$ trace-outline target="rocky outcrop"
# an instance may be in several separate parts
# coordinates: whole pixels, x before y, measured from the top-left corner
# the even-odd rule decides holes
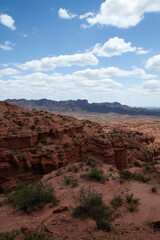
[[[137,115],[156,116],[160,116],[160,110],[158,109],[153,109],[137,108],[133,108],[126,105],[121,105],[120,103],[116,102],[111,103],[107,102],[99,103],[90,103],[89,104],[87,100],[79,100],[81,99],[76,100],[60,101],[56,101],[45,99],[36,100],[16,99],[7,99],[6,102],[13,104],[15,104],[22,107],[30,109],[35,108],[39,110],[43,110],[59,112],[80,112],[99,113],[115,113],[120,114]]]
[[[30,181],[39,177],[43,174],[47,173],[73,162],[83,161],[90,156],[106,163],[113,164],[120,170],[128,167],[136,158],[140,159],[144,157],[139,147],[143,144],[143,151],[145,151],[148,144],[152,143],[154,139],[138,132],[129,132],[114,130],[107,132],[99,124],[88,121],[80,121],[75,118],[52,114],[48,112],[32,110],[33,111],[28,111],[16,106],[1,102],[0,105],[0,190],[1,190],[7,187],[14,187],[25,181]]]

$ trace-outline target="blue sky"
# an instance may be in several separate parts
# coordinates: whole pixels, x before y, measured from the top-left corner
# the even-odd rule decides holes
[[[160,0],[83,0],[79,1],[73,0],[6,0],[0,0],[0,100],[4,100],[8,98],[18,98],[35,99],[46,98],[56,100],[81,99],[87,99],[91,102],[110,102],[117,101],[132,106],[160,106],[160,28]]]

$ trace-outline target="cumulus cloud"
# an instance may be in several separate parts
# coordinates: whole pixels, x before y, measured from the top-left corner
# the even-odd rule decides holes
[[[111,38],[102,46],[98,43],[95,45],[92,51],[92,52],[97,54],[98,56],[105,57],[119,56],[120,55],[123,53],[129,52],[133,52],[136,51],[136,47],[131,47],[131,42],[125,42],[124,39],[119,38],[117,37],[113,37],[115,38]]]
[[[72,19],[76,17],[78,15],[69,12],[68,10],[61,8],[60,8],[58,12],[58,14],[59,18],[66,19]]]
[[[4,44],[0,44],[0,49],[2,49],[6,51],[12,50],[15,45],[16,44],[14,44],[9,41],[5,41]]]
[[[152,70],[160,71],[160,55],[156,55],[148,59],[146,64],[146,68]]]
[[[145,13],[160,12],[160,0],[142,0],[144,1],[136,0],[106,0],[101,4],[99,12],[94,16],[93,17],[89,17],[86,19],[88,23],[92,26],[96,24],[111,26],[117,27],[120,28],[127,28],[135,26],[140,22],[143,20],[144,16]]]
[[[151,92],[160,92],[160,81],[158,80],[147,80],[149,81],[145,81],[142,85],[143,89],[147,90]]]
[[[23,64],[17,64],[17,68],[18,67],[24,70],[41,71],[47,71],[55,69],[57,67],[69,67],[74,65],[77,66],[96,65],[98,64],[98,59],[91,53],[79,53],[81,54],[67,55],[61,55],[57,57],[49,57],[43,58],[40,60],[35,60],[29,61]]]
[[[147,74],[144,70],[140,68],[136,68],[130,71],[123,70],[117,67],[107,67],[109,68],[92,69],[88,68],[84,70],[74,72],[73,75],[79,76],[80,77],[84,77],[92,79],[98,79],[102,78],[115,76],[118,77],[128,77],[140,79],[145,79],[154,78],[157,76],[152,74]]]
[[[95,14],[92,12],[88,12],[84,14],[79,16],[79,19],[84,19],[89,17],[89,16],[93,17]]]
[[[12,75],[16,75],[20,73],[18,70],[11,68],[3,68],[5,69],[0,69],[0,77]]]
[[[1,87],[0,92],[1,98],[19,98],[23,97],[28,98],[37,98],[42,97],[53,98],[53,91],[54,93],[54,99],[58,98],[57,97],[62,99],[67,98],[77,99],[78,98],[88,98],[90,95],[104,93],[102,94],[110,93],[114,93],[119,90],[123,86],[121,84],[109,78],[97,79],[93,81],[85,77],[74,76],[73,74],[69,74],[65,75],[58,73],[48,74],[37,72],[30,74],[26,75],[12,76],[12,78],[8,80],[0,80]]]
[[[0,17],[0,23],[13,30],[17,29],[16,28],[14,24],[15,23],[14,19],[10,16],[6,14],[1,14]]]

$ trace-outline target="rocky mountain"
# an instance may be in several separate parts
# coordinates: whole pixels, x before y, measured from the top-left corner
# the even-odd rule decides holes
[[[32,109],[34,108],[38,110],[44,110],[54,112],[64,112],[62,113],[69,112],[77,112],[98,113],[112,113],[132,115],[139,115],[156,116],[160,116],[160,110],[156,109],[155,110],[151,109],[139,108],[133,108],[126,105],[121,105],[120,103],[116,102],[111,103],[107,102],[99,103],[90,103],[89,104],[87,100],[79,100],[81,99],[76,100],[60,101],[56,101],[44,99],[36,100],[16,99],[7,99],[6,102],[20,106],[28,109]]]

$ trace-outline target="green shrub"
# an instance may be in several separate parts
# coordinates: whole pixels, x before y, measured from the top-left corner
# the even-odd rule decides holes
[[[152,187],[151,191],[154,193],[158,192],[157,191],[157,187],[155,186],[153,187]]]
[[[38,183],[37,185],[25,186],[22,187],[17,190],[8,197],[9,201],[13,203],[16,207],[17,206],[23,210],[28,213],[38,210],[44,207],[47,203],[51,203],[56,204],[57,201],[54,195],[54,191],[50,184],[46,184]]]
[[[54,240],[55,238],[48,236],[46,234],[35,232],[31,231],[33,232],[31,232],[24,237],[23,240]]]
[[[131,194],[127,194],[126,196],[126,200],[129,204],[130,203],[133,201],[134,194],[132,192]]]
[[[148,183],[151,179],[150,177],[146,177],[141,174],[137,174],[136,176],[136,174],[132,174],[130,171],[126,170],[122,170],[121,172],[120,170],[120,174],[121,178],[128,180],[134,180],[139,181],[144,183]]]
[[[150,177],[146,177],[141,174],[136,175],[134,176],[134,180],[139,181],[144,183],[148,183],[151,179]]]
[[[116,196],[112,199],[111,204],[115,210],[119,207],[122,206],[123,202],[123,200],[121,196],[119,195],[117,196]]]
[[[95,180],[99,182],[104,183],[106,180],[105,176],[103,175],[104,173],[102,169],[93,168],[92,170],[91,168],[91,171],[88,176],[90,180]]]
[[[74,172],[78,172],[79,168],[75,165],[72,166],[72,171]]]
[[[65,176],[64,175],[64,180],[66,185],[69,185],[71,183],[71,179],[69,177]]]
[[[0,207],[3,206],[3,201],[0,201]]]
[[[0,240],[14,240],[16,236],[20,235],[19,234],[19,231],[15,230],[13,230],[9,232],[4,232],[0,233]]]
[[[129,171],[127,170],[122,170],[121,172],[120,170],[120,174],[121,178],[128,180],[134,179],[133,178],[134,175]]]
[[[126,200],[128,204],[127,207],[127,208],[130,212],[134,212],[138,211],[138,209],[137,204],[138,204],[140,199],[138,198],[134,198],[133,199],[134,195],[132,192],[131,194],[127,194],[126,196]]]
[[[78,186],[78,179],[72,179],[66,176],[64,176],[64,180],[66,185],[70,185],[71,184],[73,188]]]
[[[74,188],[78,186],[78,179],[72,179],[71,182],[72,187]]]
[[[61,171],[57,171],[56,174],[56,176],[61,176],[62,175]]]
[[[90,167],[94,167],[98,165],[99,163],[99,161],[91,157],[88,157],[87,161],[86,159],[86,164],[92,166]]]
[[[110,210],[110,208],[103,203],[102,198],[102,194],[97,193],[93,188],[86,188],[88,189],[81,188],[81,189],[77,198],[76,201],[79,205],[74,209],[73,216],[76,217],[90,217],[96,221],[98,229],[102,229],[108,231],[112,230],[111,229],[111,221],[113,221],[115,217],[114,214],[114,212]]]

